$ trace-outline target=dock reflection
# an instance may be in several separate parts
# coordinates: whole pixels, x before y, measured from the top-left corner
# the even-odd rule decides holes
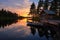
[[[52,25],[47,23],[46,23],[42,26],[37,26],[39,25],[35,26],[34,26],[30,24],[31,25],[27,24],[27,26],[29,26],[32,34],[35,35],[36,33],[36,29],[38,31],[38,35],[41,37],[45,36],[48,40],[49,40],[50,36],[52,39],[53,40],[60,40],[60,33],[59,29],[60,31],[59,26]]]

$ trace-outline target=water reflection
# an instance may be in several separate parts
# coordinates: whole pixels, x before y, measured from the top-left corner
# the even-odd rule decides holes
[[[17,22],[17,18],[16,20],[0,20],[0,27],[1,27],[5,28],[3,27],[8,26],[12,24]]]
[[[43,28],[42,26],[31,26],[31,25],[27,25],[27,22],[29,22],[27,21],[27,18],[21,19],[21,20],[16,20],[14,21],[14,20],[11,20],[11,21],[6,21],[4,22],[4,21],[1,21],[0,23],[1,23],[1,27],[0,27],[0,40],[59,40],[60,34],[59,34],[59,28],[56,27],[48,27],[48,26],[47,27],[44,26]],[[32,20],[30,22],[39,23],[40,21],[39,22],[38,21],[36,22],[36,21],[32,21]],[[7,22],[7,23],[6,22]],[[3,28],[4,27],[4,28]]]
[[[36,26],[37,25],[34,26],[30,24],[30,25],[27,24],[28,26],[30,26],[30,30],[31,30],[31,32],[33,35],[35,35],[37,31],[38,31],[38,34],[40,36],[40,38],[42,38],[45,36],[47,38],[47,40],[60,40],[60,31],[59,31],[60,29],[59,29],[59,26],[57,27],[56,26],[51,26],[52,25],[46,24],[47,26]],[[38,22],[40,22],[39,20]],[[36,30],[38,30],[36,31]],[[36,22],[36,21],[35,21]],[[45,40],[46,40],[46,39]]]
[[[8,26],[5,26],[4,24],[4,28],[2,28],[3,24],[0,29],[0,40],[27,40],[30,36],[30,31],[29,27],[26,26],[26,23],[27,19],[25,19],[27,18],[23,19],[19,20],[21,19],[17,20],[17,22],[12,23]],[[8,25],[7,23],[6,25]]]
[[[31,30],[31,32],[34,36],[36,32],[36,28],[32,27],[30,28]]]

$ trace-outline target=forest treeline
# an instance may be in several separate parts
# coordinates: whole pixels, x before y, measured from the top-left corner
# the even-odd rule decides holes
[[[18,15],[15,13],[13,13],[9,11],[7,11],[3,9],[1,9],[0,12],[0,19],[14,19],[18,18]]]

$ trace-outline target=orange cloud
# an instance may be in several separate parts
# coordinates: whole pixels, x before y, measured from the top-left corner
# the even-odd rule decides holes
[[[5,9],[18,14],[18,16],[22,16],[26,17],[27,16],[29,12],[29,8],[24,9],[20,9],[9,7],[5,8]]]
[[[2,3],[0,6],[0,8],[4,8],[4,9],[17,13],[20,17],[20,15],[23,16],[27,16],[28,13],[30,8],[31,2],[28,1],[30,0],[18,0],[20,1],[14,0],[8,0],[8,2]]]

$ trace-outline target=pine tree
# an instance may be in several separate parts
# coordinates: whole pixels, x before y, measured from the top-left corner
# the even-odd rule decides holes
[[[51,10],[56,12],[57,5],[57,1],[55,0],[52,1]]]
[[[60,0],[57,0],[57,13],[59,17],[60,15]]]
[[[45,0],[45,9],[49,8],[48,7],[48,3],[50,3],[48,1],[50,0]]]
[[[59,10],[60,12],[60,6],[59,8],[60,4],[60,0],[53,0],[52,3],[51,10],[55,12],[57,15],[57,13],[60,14]]]
[[[39,0],[37,10],[38,15],[39,14],[39,10],[43,3],[43,0]]]
[[[36,12],[36,7],[34,2],[33,2],[30,9],[30,13],[28,14],[32,14]]]
[[[35,3],[33,2],[30,9],[35,9]]]

